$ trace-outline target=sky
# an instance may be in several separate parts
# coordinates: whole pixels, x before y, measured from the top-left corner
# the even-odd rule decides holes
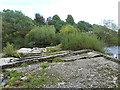
[[[74,20],[76,23],[80,21],[85,21],[90,23],[91,24],[102,24],[102,22],[104,19],[107,20],[109,19],[114,20],[114,21],[117,25],[118,21],[118,4],[119,0],[2,0],[2,1],[0,0],[0,11],[2,11],[4,9],[18,10],[23,12],[26,16],[28,16],[33,19],[34,19],[35,15],[35,13],[40,13],[46,20],[50,15],[51,17],[55,15],[56,13],[62,20],[66,21],[64,20],[66,19],[68,14],[71,14],[73,16]]]

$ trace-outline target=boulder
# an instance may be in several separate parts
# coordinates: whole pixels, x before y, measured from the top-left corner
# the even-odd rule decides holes
[[[29,53],[33,50],[30,48],[22,48],[16,51],[19,53]]]

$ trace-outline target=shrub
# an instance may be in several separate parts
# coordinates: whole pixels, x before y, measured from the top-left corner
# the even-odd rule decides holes
[[[43,69],[48,67],[48,64],[47,63],[43,63],[41,66]]]
[[[21,66],[23,67],[27,67],[29,65],[25,63],[22,63]]]
[[[14,46],[15,45],[11,44],[8,42],[6,47],[3,48],[3,53],[4,51],[5,55],[4,57],[12,57],[10,56],[16,57],[20,57],[20,55],[15,51]]]
[[[63,35],[70,34],[71,33],[75,33],[79,31],[71,25],[66,25],[65,27],[64,25],[60,31],[60,34]]]
[[[53,59],[53,62],[64,62],[64,60],[62,58],[58,57],[57,57]]]
[[[89,35],[84,33],[71,33],[73,34],[66,35],[62,38],[61,42],[62,44],[62,48],[66,50],[72,50],[87,49],[91,49],[99,51],[103,51],[104,43],[102,40],[97,39],[97,36],[93,35]]]
[[[29,47],[34,45],[32,44],[36,44],[39,48],[40,47],[48,46],[54,43],[55,37],[55,30],[54,26],[53,26],[43,25],[45,26],[38,27],[34,27],[26,36],[26,43],[30,44],[29,45]]]

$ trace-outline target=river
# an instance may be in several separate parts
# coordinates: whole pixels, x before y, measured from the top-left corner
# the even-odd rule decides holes
[[[112,46],[105,48],[105,49],[109,50],[107,51],[113,55],[111,56],[115,58],[116,56],[119,60],[120,58],[120,46]]]

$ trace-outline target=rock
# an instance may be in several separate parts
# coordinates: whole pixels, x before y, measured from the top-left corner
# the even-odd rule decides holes
[[[17,53],[29,53],[33,50],[30,48],[22,48],[18,50],[17,49]]]
[[[15,60],[19,60],[19,58],[9,57],[7,58],[0,58],[0,64],[3,64],[8,63]]]
[[[27,80],[27,77],[25,76],[20,79],[24,80]]]
[[[62,82],[58,83],[58,86],[66,84],[64,83],[66,82]]]

